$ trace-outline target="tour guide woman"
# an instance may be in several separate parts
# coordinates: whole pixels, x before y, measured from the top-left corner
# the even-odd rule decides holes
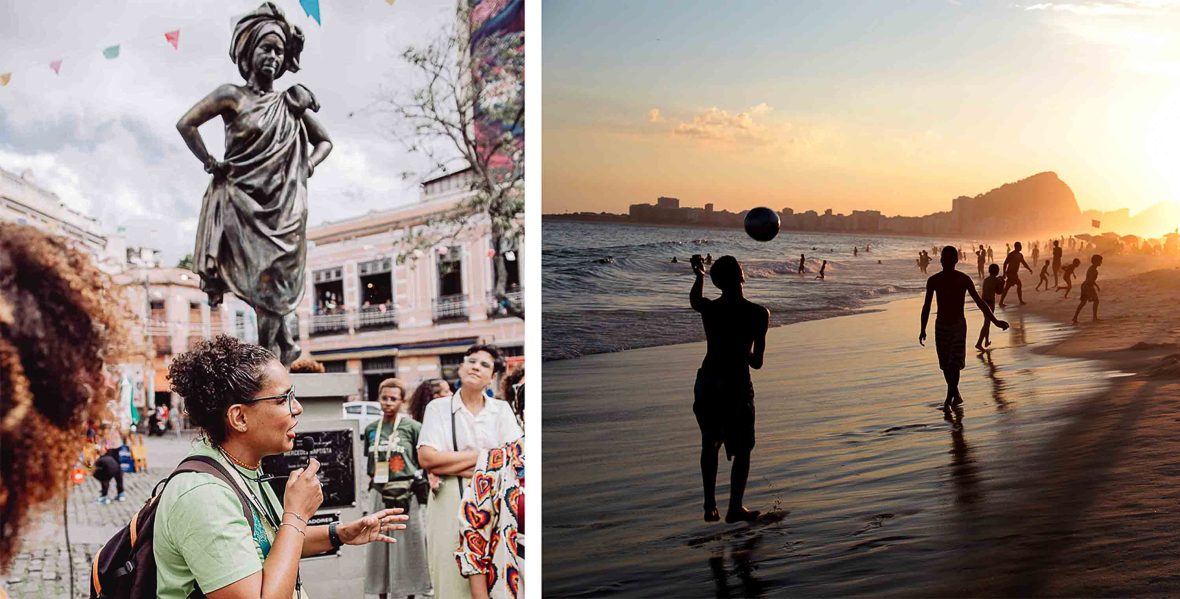
[[[459,511],[463,492],[471,477],[480,451],[502,446],[521,437],[523,433],[507,401],[488,398],[485,393],[495,374],[504,370],[504,364],[498,349],[490,345],[473,345],[467,349],[458,371],[462,387],[450,397],[436,399],[427,406],[418,444],[420,466],[443,478],[439,488],[427,503],[427,548],[434,594],[438,599],[452,599],[472,596],[469,583],[461,574],[454,553],[458,546],[461,522]]]
[[[191,455],[207,455],[221,462],[249,500],[254,513],[254,530],[249,527],[236,492],[215,476],[203,473],[178,474],[164,489],[155,518],[154,553],[157,566],[157,590],[159,598],[188,598],[196,583],[210,599],[269,598],[291,599],[295,595],[299,558],[329,551],[340,544],[360,545],[376,541],[395,542],[385,532],[404,528],[401,509],[385,509],[353,522],[309,527],[308,522],[324,498],[316,474],[320,464],[313,458],[307,468],[290,471],[281,505],[260,470],[261,458],[292,450],[297,416],[303,413],[286,370],[271,352],[224,335],[200,343],[191,351],[177,357],[169,368],[172,388],[183,397],[190,417],[203,433]]]

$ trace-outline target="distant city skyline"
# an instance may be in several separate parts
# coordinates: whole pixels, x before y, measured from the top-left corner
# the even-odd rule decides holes
[[[1117,2],[928,2],[913,4],[870,2],[688,4],[664,2],[546,3],[542,30],[545,52],[543,91],[543,212],[626,212],[629,205],[672,195],[686,204],[738,211],[758,205],[820,211],[879,210],[886,214],[920,215],[947,209],[953,197],[975,195],[1041,171],[1054,171],[1072,187],[1081,209],[1140,211],[1160,202],[1180,201],[1180,41],[1172,33],[1180,23],[1180,3],[1130,0]]]

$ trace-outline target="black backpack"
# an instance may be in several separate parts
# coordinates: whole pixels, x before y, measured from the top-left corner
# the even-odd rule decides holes
[[[119,530],[94,556],[91,574],[90,599],[132,599],[156,597],[157,571],[153,550],[154,520],[159,499],[164,487],[176,475],[188,472],[200,472],[212,475],[228,484],[236,493],[241,503],[243,513],[251,529],[254,525],[253,512],[243,492],[230,478],[229,474],[217,460],[207,456],[189,456],[179,464],[169,477],[159,482],[153,490],[152,495],[126,526]],[[195,588],[190,597],[205,597],[199,588]]]

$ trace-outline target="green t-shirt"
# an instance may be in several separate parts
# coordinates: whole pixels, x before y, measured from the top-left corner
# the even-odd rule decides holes
[[[236,493],[222,481],[206,473],[185,473],[177,476],[167,484],[159,501],[154,526],[154,552],[157,568],[157,594],[160,599],[186,599],[197,582],[205,593],[212,592],[260,571],[276,532],[254,505],[254,531],[249,528]],[[250,481],[243,477],[234,479],[239,484],[245,483],[261,501],[268,502],[272,517],[281,517],[282,506],[269,484]],[[214,449],[202,440],[191,454],[215,457],[234,476],[235,468]]]
[[[391,480],[411,476],[419,470],[417,445],[422,425],[408,416],[403,415],[396,427],[389,423],[378,420],[369,424],[362,434],[364,445],[364,452],[368,459],[367,466],[368,476],[372,479],[375,469],[375,459],[389,460]],[[381,439],[377,438],[379,428]],[[378,451],[372,451],[375,446]]]

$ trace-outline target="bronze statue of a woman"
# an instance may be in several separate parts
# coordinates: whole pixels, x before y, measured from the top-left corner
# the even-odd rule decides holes
[[[246,83],[221,85],[191,108],[177,123],[177,128],[189,148],[213,177],[204,195],[197,233],[193,264],[212,307],[219,305],[227,289],[254,307],[258,318],[259,344],[273,351],[286,366],[300,355],[294,310],[303,297],[306,250],[307,180],[333,146],[324,128],[310,114],[320,108],[310,90],[298,84],[281,93],[274,92],[274,81],[287,71],[297,72],[304,39],[299,28],[290,24],[274,4],[268,1],[236,24],[229,53]],[[224,160],[216,160],[207,150],[197,128],[218,115],[224,120],[226,141]]]

